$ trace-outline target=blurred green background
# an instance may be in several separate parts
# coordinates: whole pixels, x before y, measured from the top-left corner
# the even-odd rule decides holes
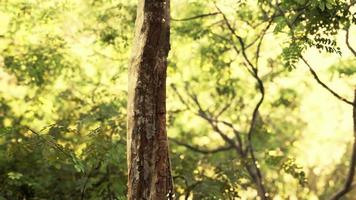
[[[242,142],[246,144],[252,113],[260,97],[259,86],[246,68],[246,60],[241,50],[239,38],[228,28],[227,20],[245,45],[243,51],[257,69],[265,89],[265,98],[256,116],[256,124],[251,142],[270,197],[277,200],[292,199],[326,199],[342,187],[347,172],[352,144],[352,107],[336,98],[318,84],[298,55],[302,55],[318,73],[319,77],[342,96],[351,101],[356,83],[356,61],[345,40],[345,29],[349,31],[349,45],[356,44],[355,12],[356,8],[351,1],[315,0],[285,0],[280,2],[265,0],[219,0],[215,1],[191,0],[172,0],[171,5],[171,49],[169,57],[167,88],[167,122],[173,172],[177,199],[257,199],[257,193],[253,182],[243,166],[250,159],[242,159],[226,142],[206,118],[215,120],[214,124],[228,137],[236,139],[232,127],[239,131]],[[127,70],[129,65],[136,13],[136,1],[119,0],[0,0],[0,199],[12,200],[43,199],[126,199],[126,140]],[[351,191],[345,198],[351,200],[355,198],[356,192]]]

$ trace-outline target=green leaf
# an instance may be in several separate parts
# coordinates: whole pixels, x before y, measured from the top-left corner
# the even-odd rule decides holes
[[[330,10],[333,8],[333,5],[329,3],[326,3],[326,8]]]
[[[273,31],[275,33],[281,32],[287,25],[287,24],[284,18],[282,17],[277,17],[276,21],[276,25]]]
[[[320,7],[321,11],[324,11],[325,9],[325,3],[324,2],[320,2],[319,5],[319,9]]]
[[[80,160],[76,157],[74,153],[71,154],[72,158],[72,161],[74,165],[74,169],[75,168],[77,172],[83,173],[85,172],[85,168],[84,165],[81,160]]]

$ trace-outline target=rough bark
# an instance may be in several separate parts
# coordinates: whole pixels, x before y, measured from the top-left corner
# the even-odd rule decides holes
[[[169,41],[169,26],[170,22],[169,15],[169,8],[170,4],[169,0],[139,0],[137,11],[135,38],[133,47],[131,64],[129,68],[128,109],[128,132],[127,136],[128,174],[128,200],[154,200],[173,199],[173,184],[171,174],[166,131],[166,80],[167,58],[170,46]]]

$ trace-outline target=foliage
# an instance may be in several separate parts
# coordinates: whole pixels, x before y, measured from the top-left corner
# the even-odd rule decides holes
[[[350,27],[350,25],[356,23],[356,16],[352,9],[353,2],[345,1],[323,0],[315,0],[311,1],[299,0],[286,0],[279,3],[268,0],[261,1],[261,3],[263,8],[276,13],[275,18],[276,26],[274,30],[274,33],[287,32],[291,40],[287,44],[283,52],[287,67],[294,68],[299,59],[299,55],[305,50],[310,47],[314,47],[324,52],[341,54],[340,48],[337,44],[336,39],[334,36],[341,31]]]
[[[301,54],[314,47],[321,50],[342,55],[338,35],[343,29],[350,28],[355,22],[354,8],[349,1],[316,0],[310,1],[297,0],[273,1],[221,0],[214,3],[200,0],[189,1],[172,1],[171,42],[167,86],[167,122],[176,195],[178,199],[256,199],[256,185],[247,166],[256,165],[263,175],[264,183],[269,195],[277,199],[326,197],[343,184],[339,180],[325,188],[318,188],[330,174],[341,155],[328,164],[329,171],[317,174],[318,182],[312,174],[321,166],[309,164],[302,154],[319,148],[318,145],[299,147],[303,142],[312,140],[307,136],[317,129],[321,129],[322,117],[307,120],[317,105],[306,101],[310,95],[320,91],[307,84],[313,83],[309,76],[299,74],[297,66]],[[126,157],[126,118],[127,74],[136,10],[135,2],[116,0],[65,1],[61,0],[11,0],[0,4],[0,24],[4,27],[0,34],[0,199],[125,199],[127,174]],[[326,73],[350,80],[355,76],[354,58],[343,58],[332,64]],[[241,154],[222,135],[228,136],[236,144],[240,138],[244,150],[253,147],[255,159],[249,153]],[[261,107],[252,115],[262,95],[259,79],[263,83],[264,95]],[[340,176],[345,176],[347,168],[344,161],[338,165]],[[338,135],[343,135],[342,126],[335,125]],[[342,107],[341,111],[327,111],[332,116],[346,110]],[[343,140],[334,143],[347,142],[343,136]],[[303,112],[303,106],[310,110]]]

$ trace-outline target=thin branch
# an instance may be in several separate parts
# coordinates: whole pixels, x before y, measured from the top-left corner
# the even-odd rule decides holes
[[[243,152],[241,146],[242,142],[241,144],[239,141],[241,141],[241,138],[238,138],[238,143],[238,144],[235,143],[233,139],[229,138],[224,132],[220,130],[217,124],[217,120],[211,118],[207,112],[208,111],[204,111],[196,95],[195,95],[190,92],[189,93],[189,89],[186,85],[186,90],[188,94],[188,95],[193,101],[197,107],[198,108],[198,112],[196,113],[195,114],[206,120],[213,129],[216,132],[221,136],[223,140],[229,144],[229,146],[231,146],[235,148],[240,155]],[[193,110],[191,106],[184,99],[177,89],[173,84],[172,87],[175,92],[180,100],[188,109]]]
[[[261,199],[265,200],[269,198],[266,195],[266,191],[263,184],[261,172],[257,164],[257,160],[254,154],[254,150],[252,146],[252,136],[255,129],[258,113],[259,108],[264,100],[264,88],[263,83],[258,74],[258,69],[251,61],[248,56],[246,52],[246,46],[244,42],[242,37],[237,34],[224,13],[215,5],[219,12],[217,13],[222,15],[225,23],[232,35],[232,39],[229,41],[233,47],[237,54],[242,53],[242,55],[247,64],[244,65],[250,74],[256,79],[261,95],[260,99],[257,103],[253,112],[251,122],[250,128],[248,134],[248,142],[245,154],[242,148],[242,141],[240,137],[240,133],[232,126],[228,123],[222,123],[233,129],[235,135],[237,139],[237,143],[232,139],[227,136],[218,126],[219,121],[210,117],[210,113],[204,110],[201,105],[196,95],[190,93],[187,87],[188,94],[198,109],[197,115],[203,118],[210,124],[214,131],[218,133],[228,144],[236,149],[238,154],[243,157],[247,159],[247,152],[251,156],[252,162],[245,165],[246,168],[254,182],[255,182],[258,193]],[[233,37],[236,37],[241,47],[241,51],[235,45]],[[179,94],[179,97],[185,105],[189,104],[183,100]],[[270,25],[266,28],[268,29]],[[258,45],[261,46],[261,44]]]
[[[245,43],[243,41],[242,37],[237,34],[232,26],[228,20],[225,14],[216,6],[216,7],[220,13],[222,15],[226,25],[227,25],[228,30],[229,29],[233,36],[235,36],[238,40],[241,46],[242,52],[242,54],[244,58],[248,64],[247,70],[251,73],[251,75],[255,76],[255,72],[256,68],[254,68],[252,63],[249,59],[245,51],[246,50]],[[239,52],[238,49],[237,52]],[[237,49],[236,46],[235,48]]]
[[[256,54],[255,65],[257,69],[259,61],[260,54],[260,50],[263,42],[264,36],[265,38],[266,33],[272,24],[273,20],[273,17],[268,23],[268,24],[264,30],[263,28],[262,34],[261,34],[259,42],[257,46]]]
[[[236,37],[240,44],[241,48],[241,52],[247,64],[244,65],[248,70],[252,76],[256,79],[261,96],[259,101],[257,103],[253,112],[249,130],[248,135],[246,153],[249,152],[252,159],[252,165],[246,164],[246,168],[251,176],[254,180],[257,187],[258,193],[260,197],[264,200],[269,199],[266,195],[266,190],[263,184],[263,180],[261,171],[257,165],[257,160],[254,154],[254,151],[252,143],[252,136],[254,132],[258,115],[258,111],[260,107],[263,102],[265,94],[265,91],[263,83],[261,79],[258,75],[258,69],[256,65],[255,67],[247,55],[244,41],[243,41],[242,37],[237,34],[224,13],[215,5],[216,9],[220,12],[223,17],[226,24],[232,35]],[[242,155],[246,155],[244,152]]]
[[[198,99],[197,95],[194,94],[190,92],[188,87],[186,86],[185,88],[187,92],[188,96],[190,96],[190,97],[196,105],[198,107],[199,113],[199,114],[203,114],[207,116],[205,111],[203,109]]]
[[[177,95],[179,99],[186,107],[186,108],[191,110],[191,107],[187,101],[185,101],[183,97],[177,89],[175,85],[173,84],[171,84],[171,87],[173,90]]]
[[[346,39],[346,44],[349,49],[353,54],[355,56],[356,56],[356,52],[352,47],[349,42],[349,36],[350,28],[349,26],[346,30],[346,37],[345,41]]]
[[[240,140],[241,142],[241,139],[238,139],[238,143],[237,145],[234,141],[234,140],[227,136],[218,126],[217,120],[210,117],[210,113],[208,111],[204,111],[196,95],[190,92],[189,89],[190,88],[186,88],[188,94],[190,98],[191,98],[198,108],[198,113],[196,113],[196,114],[204,119],[208,122],[215,132],[219,134],[221,138],[231,146],[235,147],[236,151],[240,154],[243,152],[241,146],[242,143],[239,143]]]
[[[213,31],[212,29],[210,32],[210,33],[215,36],[216,36],[225,41],[229,42],[232,47],[236,52],[238,54],[241,52],[237,49],[236,45],[234,45],[232,40],[225,37],[214,32]],[[249,49],[250,48],[258,41],[259,37],[258,37],[251,42],[245,46],[245,50]]]
[[[221,130],[213,119],[209,117],[208,116],[205,111],[200,110],[198,114],[201,117],[207,121],[213,129],[213,130],[219,134],[222,139],[230,145],[235,147],[235,148],[239,154],[242,154],[242,151],[241,146],[237,145],[234,141],[234,140],[229,137]]]
[[[234,134],[235,134],[235,136],[237,139],[237,141],[241,149],[243,149],[243,144],[241,136],[241,132],[236,129],[233,125],[233,124],[230,123],[225,121],[219,121],[222,123],[232,129]]]
[[[202,14],[186,18],[179,19],[171,18],[172,21],[188,21],[198,19],[207,17],[217,15],[220,13],[218,12],[212,12],[214,13],[210,13]]]
[[[198,109],[198,113],[196,113],[196,114],[204,119],[208,122],[215,132],[219,134],[221,138],[237,151],[236,152],[241,156],[241,157],[246,159],[246,152],[245,154],[242,148],[242,141],[240,136],[240,132],[235,129],[232,125],[227,122],[220,122],[232,128],[237,139],[237,144],[220,129],[218,125],[219,121],[210,117],[210,114],[203,110],[201,105],[196,95],[190,93],[187,89],[189,97],[192,98]],[[251,131],[250,137],[249,141],[248,139],[249,152],[253,161],[251,164],[246,163],[245,167],[253,180],[255,182],[258,193],[262,200],[267,200],[268,198],[266,195],[266,191],[263,184],[262,177],[260,170],[257,165],[257,162],[255,157],[254,154],[251,142],[252,133]],[[261,100],[257,105],[261,105]],[[255,118],[251,121],[256,121],[256,116]]]
[[[356,161],[356,90],[355,88],[354,95],[353,115],[353,126],[354,130],[353,137],[353,146],[351,158],[351,162],[349,168],[348,174],[345,181],[343,188],[339,191],[333,196],[332,196],[330,200],[338,200],[345,195],[350,191],[353,189],[353,185],[352,185],[355,173]]]
[[[53,148],[59,151],[65,155],[71,158],[73,158],[71,157],[73,156],[64,150],[63,149],[60,145],[54,142],[43,137],[42,136],[42,135],[30,128],[31,127],[26,126],[26,129],[30,131],[38,137],[44,141],[48,144],[50,144],[52,148]]]
[[[212,154],[221,152],[226,151],[228,151],[233,149],[233,146],[230,145],[228,146],[219,147],[214,149],[203,149],[199,147],[194,146],[180,141],[174,138],[169,138],[170,141],[172,141],[178,145],[186,147],[186,148],[198,153],[205,154]]]
[[[218,118],[224,113],[231,107],[232,103],[228,103],[215,115],[216,117],[217,118]],[[235,96],[235,93],[231,99],[232,102]]]
[[[322,81],[321,80],[318,76],[316,72],[311,66],[305,58],[301,55],[300,56],[301,60],[303,60],[303,61],[309,69],[309,70],[313,76],[316,81],[323,87],[327,90],[337,98],[342,101],[348,104],[353,106],[355,104],[340,95],[333,90],[329,87]]]

